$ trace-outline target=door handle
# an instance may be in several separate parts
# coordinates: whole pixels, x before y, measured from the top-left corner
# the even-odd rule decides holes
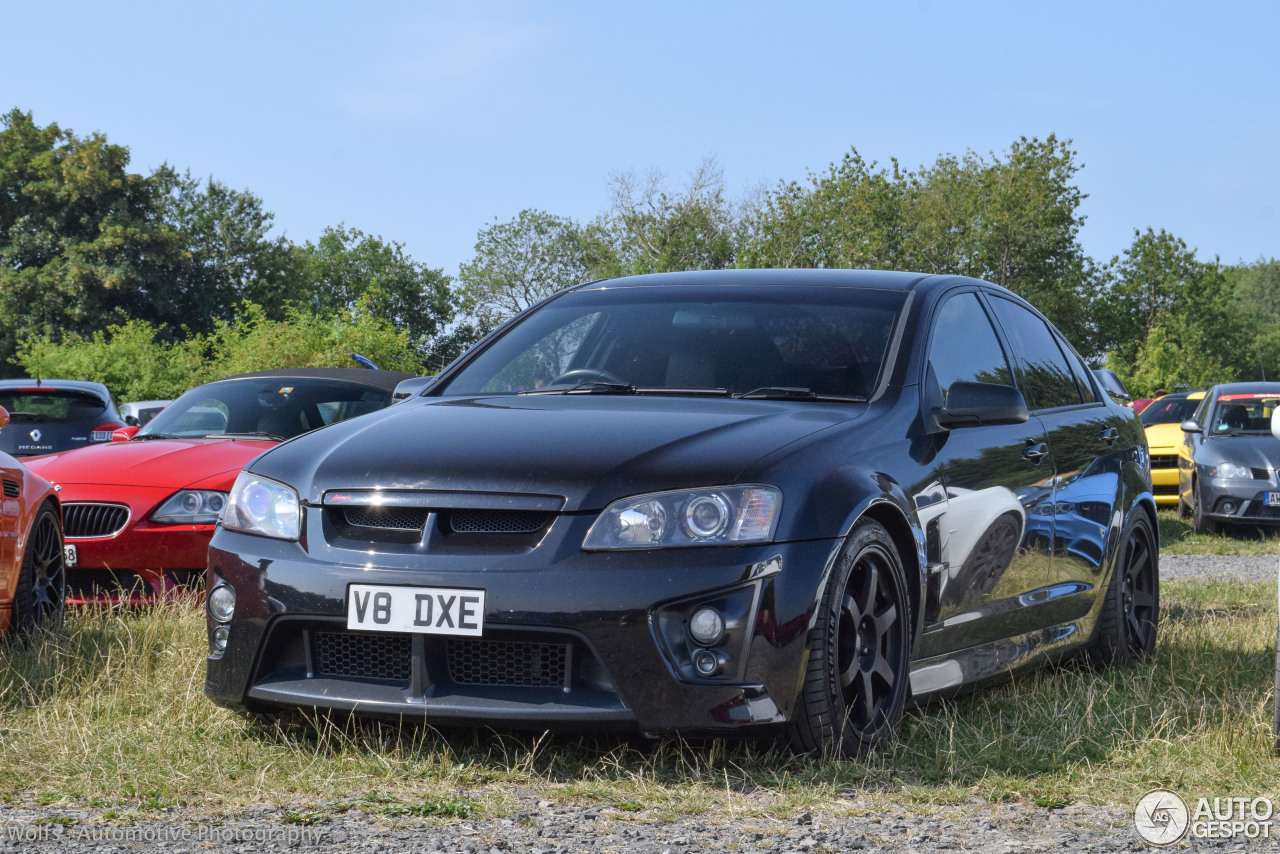
[[[1048,449],[1046,444],[1042,442],[1033,444],[1032,440],[1028,440],[1028,443],[1022,454],[1024,458],[1030,461],[1035,465],[1039,465],[1043,458],[1047,454]]]
[[[1112,445],[1118,436],[1118,431],[1114,426],[1103,430],[1098,433],[1098,438],[1109,446]]]

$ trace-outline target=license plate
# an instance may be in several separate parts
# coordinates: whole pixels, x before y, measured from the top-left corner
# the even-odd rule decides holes
[[[435,587],[350,584],[347,593],[347,629],[466,636],[480,636],[483,631],[483,618],[485,606],[485,591],[481,589],[440,588]]]
[[[1264,503],[1268,506],[1280,506],[1280,492],[1266,492],[1264,495]]]
[[[64,544],[64,562],[65,568],[76,568],[78,561],[78,557],[77,546],[73,544]]]

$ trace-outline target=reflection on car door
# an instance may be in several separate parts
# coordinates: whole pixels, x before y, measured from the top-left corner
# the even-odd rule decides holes
[[[924,605],[925,628],[917,647],[917,657],[924,658],[1015,635],[1047,624],[1039,600],[1049,580],[1049,537],[1029,537],[1027,507],[1051,491],[1054,471],[1043,428],[1034,416],[1026,424],[974,426],[952,430],[940,435],[937,461],[940,480],[916,496],[917,512],[925,531],[930,561]],[[1008,357],[976,292],[968,291],[950,296],[935,312],[925,372],[924,399],[939,399],[954,381],[1014,384]]]
[[[1031,509],[1031,525],[1038,530],[1052,531],[1053,551],[1050,596],[1054,623],[1064,623],[1083,617],[1093,604],[1107,548],[1122,520],[1115,507],[1121,491],[1121,466],[1125,444],[1120,426],[1100,399],[1081,362],[1040,317],[1017,303],[995,295],[988,298],[1014,352],[1019,378],[1030,408],[1045,426],[1056,469],[1053,494]]]

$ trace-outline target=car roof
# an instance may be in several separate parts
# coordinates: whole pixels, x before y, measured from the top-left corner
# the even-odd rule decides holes
[[[953,280],[960,277],[947,276],[943,277],[911,272],[837,269],[733,269],[645,274],[593,281],[579,286],[574,290],[601,290],[620,287],[715,286],[779,286],[844,287],[910,290],[925,279]]]
[[[362,368],[290,368],[259,371],[224,377],[212,382],[222,382],[245,379],[269,378],[328,379],[358,383],[384,389],[391,393],[401,381],[416,376],[410,373],[386,370],[374,370]]]
[[[1214,385],[1211,390],[1215,395],[1230,394],[1260,393],[1280,395],[1280,382],[1255,382],[1241,382],[1225,383]]]
[[[42,391],[72,391],[91,394],[101,398],[104,402],[114,405],[109,391],[106,385],[98,382],[60,379],[24,378],[0,380],[0,390],[31,389],[38,389]]]

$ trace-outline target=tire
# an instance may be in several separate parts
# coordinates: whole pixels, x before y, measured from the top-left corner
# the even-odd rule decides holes
[[[48,504],[44,504],[37,513],[29,534],[14,599],[11,631],[18,636],[28,636],[42,630],[54,630],[61,626],[63,617],[66,579],[65,575],[62,528],[58,513]]]
[[[1219,531],[1217,524],[1205,515],[1201,498],[1197,487],[1193,482],[1192,491],[1192,501],[1193,531],[1198,534],[1215,534]]]
[[[793,748],[800,753],[844,758],[856,758],[893,740],[902,713],[907,691],[911,630],[911,615],[902,562],[892,539],[881,523],[864,519],[854,527],[822,594],[819,613],[809,639],[810,653],[801,690],[787,730]]]
[[[1136,510],[1126,532],[1107,591],[1090,651],[1091,658],[1096,665],[1134,667],[1148,663],[1154,654],[1159,623],[1159,581],[1158,552],[1151,524],[1145,512]]]
[[[1177,514],[1179,519],[1186,520],[1191,516],[1191,509],[1188,507],[1180,492],[1177,501]]]

